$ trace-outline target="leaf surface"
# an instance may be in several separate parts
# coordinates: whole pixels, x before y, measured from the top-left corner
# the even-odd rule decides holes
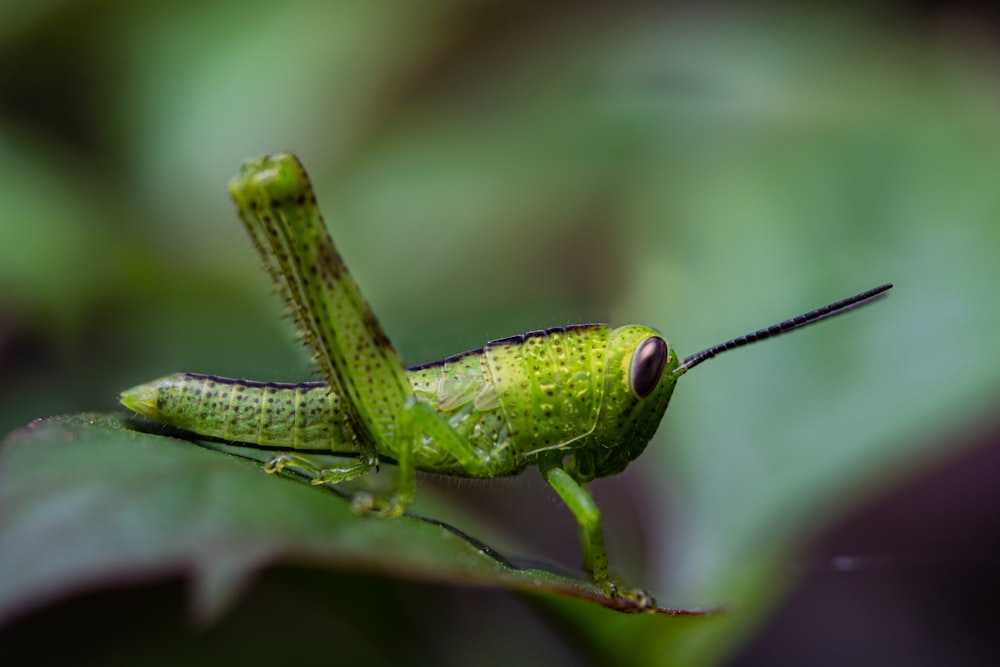
[[[193,579],[195,612],[208,619],[221,613],[259,569],[274,563],[293,563],[456,584],[498,586],[592,600],[611,608],[628,609],[628,604],[607,598],[589,582],[533,568],[520,568],[495,550],[445,523],[410,515],[394,521],[356,516],[341,495],[291,479],[270,477],[254,462],[175,438],[134,431],[122,417],[112,414],[82,414],[39,420],[5,439],[0,456],[0,607],[0,620],[42,603],[98,586],[183,573]]]

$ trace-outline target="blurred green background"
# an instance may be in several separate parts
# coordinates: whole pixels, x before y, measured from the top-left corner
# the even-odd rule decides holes
[[[980,594],[1000,591],[996,575],[998,355],[1000,243],[1000,57],[995,18],[971,7],[913,10],[875,2],[801,10],[779,5],[478,2],[62,2],[0,4],[0,434],[56,413],[115,409],[119,389],[180,369],[287,382],[313,377],[227,199],[225,184],[244,158],[276,150],[297,151],[317,182],[321,205],[344,257],[406,361],[414,364],[479,346],[487,339],[574,322],[644,323],[659,328],[683,355],[875,285],[896,282],[889,300],[823,326],[712,361],[683,379],[651,448],[622,476],[594,484],[605,515],[612,564],[674,605],[732,605],[725,620],[652,625],[606,653],[649,664],[883,664],[887,656],[998,658],[994,608],[907,587],[917,579],[955,593],[947,577],[959,571]],[[331,614],[325,596],[309,596],[309,616],[318,628],[343,624],[361,637],[395,636],[443,662],[569,664],[601,656],[579,646],[612,646],[628,617],[542,612],[505,594],[350,579],[351,595],[394,601],[392,614]],[[487,484],[439,483],[458,503],[479,508],[484,524],[458,527],[529,555],[575,566],[578,556],[573,522],[531,471],[522,479]],[[221,661],[261,631],[261,615],[246,611],[275,593],[270,579],[222,627],[195,632],[165,583],[127,595],[173,630],[90,644],[82,657],[105,664],[151,651]],[[828,542],[835,525],[943,475],[950,481],[916,509],[904,502],[867,533],[897,540]],[[9,632],[22,635],[83,612],[65,608],[37,611]],[[817,576],[839,594],[812,602],[794,593]],[[338,575],[311,573],[318,589],[336,598]],[[420,617],[439,604],[440,622]]]

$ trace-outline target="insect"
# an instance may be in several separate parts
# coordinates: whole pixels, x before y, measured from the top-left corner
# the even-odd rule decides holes
[[[395,462],[392,492],[357,492],[350,501],[357,512],[392,517],[402,514],[415,498],[415,470],[478,478],[514,475],[534,465],[577,518],[584,566],[592,579],[607,595],[626,599],[641,609],[655,604],[645,591],[617,585],[609,576],[600,512],[583,484],[594,479],[619,473],[643,451],[658,426],[678,379],[692,368],[724,351],[795,330],[885,296],[889,283],[780,323],[715,346],[682,360],[656,330],[634,324],[613,329],[601,323],[559,327],[491,341],[482,348],[407,369],[345,266],[322,219],[308,174],[292,154],[275,154],[245,162],[228,187],[239,214],[267,270],[287,302],[326,381],[295,384],[253,382],[191,373],[174,374],[121,392],[121,404],[145,417],[198,435],[280,449],[264,466],[272,474],[288,468],[311,476],[313,484],[340,483],[370,472],[384,459]],[[344,455],[343,463],[326,468],[308,457],[308,450]]]

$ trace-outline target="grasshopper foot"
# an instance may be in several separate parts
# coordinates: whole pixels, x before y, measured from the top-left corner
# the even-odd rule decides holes
[[[266,462],[263,469],[269,474],[277,474],[289,466],[297,467],[291,456],[286,454],[279,454]]]
[[[386,495],[376,494],[364,491],[353,494],[351,501],[351,508],[356,514],[363,515],[374,514],[383,518],[394,518],[402,515],[413,501],[397,493],[393,493]]]
[[[655,598],[645,590],[636,588],[621,587],[608,579],[600,584],[605,594],[612,598],[629,601],[639,610],[654,609],[656,606]]]
[[[309,477],[312,485],[336,484],[350,480],[368,473],[373,466],[369,461],[359,461],[339,466],[324,467],[306,456],[286,452],[277,455],[270,459],[264,466],[265,471],[270,474],[276,474],[287,468],[299,471]]]

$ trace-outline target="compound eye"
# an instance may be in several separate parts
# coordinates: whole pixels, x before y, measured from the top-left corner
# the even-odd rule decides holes
[[[650,395],[657,386],[660,380],[669,355],[667,343],[661,338],[655,336],[646,339],[638,347],[633,356],[630,372],[630,381],[633,392],[640,398],[644,398]]]

